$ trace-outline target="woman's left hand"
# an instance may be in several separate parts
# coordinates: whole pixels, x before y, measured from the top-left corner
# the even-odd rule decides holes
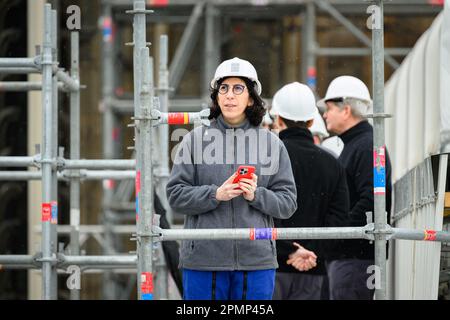
[[[258,178],[256,174],[252,174],[252,179],[246,179],[244,178],[240,179],[239,184],[240,187],[243,192],[243,194],[242,194],[245,199],[249,201],[253,201],[255,197],[255,193],[257,186],[257,180]]]

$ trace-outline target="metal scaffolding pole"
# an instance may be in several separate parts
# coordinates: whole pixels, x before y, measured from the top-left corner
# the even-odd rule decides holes
[[[203,82],[208,84],[214,75],[215,69],[220,62],[220,54],[219,50],[221,41],[220,36],[220,32],[218,32],[219,26],[218,18],[219,14],[217,8],[210,4],[206,4],[205,13],[205,34],[204,38],[205,44],[205,60],[203,74],[204,75]],[[205,101],[208,101],[209,95],[209,86],[203,86],[202,96]]]
[[[315,50],[317,56],[367,56],[372,54],[372,48],[366,48],[344,47],[322,47]],[[411,50],[411,48],[385,48],[385,53],[391,55],[406,56]]]
[[[0,157],[0,167],[20,167],[37,166],[38,162],[37,158],[35,157],[19,156],[8,156],[6,157]]]
[[[55,75],[57,79],[63,83],[66,88],[67,86],[67,90],[72,91],[77,91],[80,89],[80,85],[79,81],[74,79],[69,75],[62,70],[60,69],[58,69]]]
[[[38,73],[42,72],[40,70],[36,68],[22,67],[0,67],[0,74],[23,74]]]
[[[101,159],[84,159],[80,160],[74,159],[65,159],[59,156],[57,160],[54,164],[61,168],[66,169],[112,169],[117,170],[124,169],[134,169],[136,163],[134,159],[109,159],[105,160]],[[39,167],[40,163],[40,154],[32,157],[21,156],[15,157],[0,157],[0,167]],[[76,92],[74,92],[70,95],[75,94],[76,96]],[[72,98],[76,100],[76,98]]]
[[[202,108],[202,99],[170,99],[168,104],[171,112],[179,112],[200,111]],[[123,114],[133,114],[134,110],[134,100],[118,99],[110,99],[109,102],[111,107],[116,113]]]
[[[169,223],[172,223],[172,211],[168,203],[165,190],[167,185],[168,178],[170,174],[169,161],[169,130],[168,126],[157,126],[158,134],[158,139],[160,143],[160,159],[159,164],[155,171],[155,177],[159,180],[156,185],[157,193],[166,212],[166,216]],[[158,94],[160,111],[167,113],[169,108],[169,85],[168,62],[168,39],[167,35],[161,35],[160,40],[159,66],[158,89]]]
[[[152,232],[153,210],[153,201],[152,156],[151,152],[152,142],[152,134],[151,111],[153,104],[152,88],[153,68],[149,54],[149,48],[141,48],[140,58],[142,74],[140,85],[140,107],[138,111],[139,118],[136,126],[137,134],[140,138],[136,150],[138,155],[137,158],[142,161],[140,165],[141,169],[137,173],[137,187],[139,190],[137,194],[139,207],[137,234],[138,269],[141,273],[138,275],[139,297],[140,300],[153,300],[153,237]]]
[[[151,221],[147,220],[152,213],[153,201],[153,194],[149,193],[151,189],[151,144],[151,120],[138,120],[135,129],[136,163],[136,184],[137,252],[138,256],[137,289],[139,299],[153,299],[153,280],[151,254],[152,247],[144,246],[144,244],[152,243],[146,232],[151,232]],[[134,0],[133,5],[133,10],[126,11],[133,15],[133,45],[134,103],[134,115],[135,121],[142,116],[141,112],[145,114],[150,118],[150,106],[144,106],[141,100],[143,97],[148,105],[152,103],[150,93],[154,89],[149,87],[150,81],[150,74],[148,58],[149,52],[142,49],[146,49],[146,14],[153,12],[146,9],[145,2],[141,0]],[[147,76],[146,83],[147,88],[142,86],[142,82],[143,76]],[[149,145],[144,145],[140,139],[146,139]],[[149,125],[149,132],[145,131]],[[142,186],[142,193],[141,191],[141,182],[144,182]],[[147,63],[143,62],[144,58]]]
[[[134,169],[136,162],[134,159],[109,159],[105,160],[99,159],[88,159],[78,160],[73,159],[69,160],[63,160],[62,166],[67,169],[112,169],[117,170]]]
[[[373,240],[377,232],[373,228],[373,224],[369,224],[363,227],[310,228],[250,228],[228,229],[181,229],[180,230],[154,228],[154,233],[149,232],[148,236],[156,241],[191,240],[246,240],[250,241],[286,239],[360,239]],[[53,261],[58,268],[65,268],[70,265],[77,265],[92,268],[104,268],[135,267],[138,261],[138,255],[90,256],[81,256],[65,255],[59,252]],[[396,228],[392,228],[388,225],[384,225],[386,232],[393,239],[399,239],[421,241],[450,242],[450,232],[430,230],[420,230]],[[44,263],[40,253],[33,255],[0,255],[0,269],[23,268],[40,268],[40,265]]]
[[[79,255],[80,253],[79,233],[80,223],[80,180],[74,177],[75,178],[70,179],[70,242],[69,246],[70,250],[70,255]],[[79,90],[70,92],[70,155],[71,161],[77,161],[80,157],[80,92]],[[79,82],[79,31],[71,31],[71,76],[74,81]],[[70,289],[70,300],[80,300],[80,289]],[[72,171],[76,174],[78,171]]]
[[[114,159],[114,144],[113,133],[116,121],[115,116],[111,109],[109,101],[114,96],[114,74],[113,70],[114,60],[114,46],[113,31],[112,6],[102,1],[103,8],[102,13],[102,31],[103,35],[102,48],[102,79],[103,113],[103,159]],[[113,235],[111,232],[111,224],[109,218],[112,214],[110,210],[106,209],[107,205],[112,202],[114,189],[113,180],[103,182],[103,195],[102,208],[103,214],[102,219],[106,230],[104,239],[106,244],[104,254],[108,255],[113,254],[112,243],[113,245]],[[108,300],[116,298],[115,285],[112,274],[107,272],[103,276],[103,297]]]
[[[371,230],[369,225],[364,227],[350,227],[328,228],[246,228],[224,229],[164,229],[154,228],[159,234],[160,238],[155,240],[169,241],[170,240],[258,240],[269,239],[273,240],[280,239],[365,239],[370,240],[372,239],[368,232]]]
[[[6,82],[0,82],[0,92],[3,91],[12,91],[16,92],[31,91],[38,91],[42,90],[42,83],[40,82],[19,82],[10,81]],[[60,82],[58,82],[58,90],[66,91],[65,90],[64,83]]]
[[[74,178],[82,180],[121,180],[134,179],[136,175],[135,170],[110,171],[112,170],[80,170],[79,174],[75,173],[71,170],[65,170],[58,173],[58,180],[66,180]],[[0,180],[18,181],[27,180],[40,180],[43,176],[43,171],[0,171]]]
[[[315,92],[316,88],[316,55],[315,51],[316,47],[316,10],[315,6],[313,2],[308,2],[306,5],[306,10],[303,14],[305,18],[303,26],[303,36],[302,49],[303,53],[302,74],[303,81]]]
[[[170,173],[169,162],[169,130],[168,126],[157,126],[156,136],[152,142],[155,144],[159,142],[159,160],[154,172],[155,176],[155,186],[156,192],[166,213],[166,217],[169,224],[173,224],[172,211],[166,197],[166,187]],[[168,35],[161,35],[160,40],[158,90],[159,105],[161,112],[168,112],[169,92],[168,55]],[[159,244],[155,255],[157,258],[155,264],[156,277],[155,282],[155,299],[167,299],[168,295],[168,275],[164,256],[161,244]]]
[[[51,135],[52,131],[52,112],[53,100],[52,77],[52,19],[51,6],[47,3],[44,8],[44,36],[42,60],[42,76],[43,90],[42,94],[43,116],[42,160],[42,228],[43,232],[42,237],[42,271],[43,275],[42,290],[42,298],[45,300],[57,299],[52,289],[53,286],[52,281],[56,274],[56,268],[54,267],[55,257],[55,253],[52,248],[51,229],[51,221],[52,181],[52,150],[53,140]]]
[[[386,234],[384,233],[387,221],[386,208],[386,174],[385,169],[386,167],[385,158],[386,160],[384,110],[384,37],[383,0],[375,0],[372,24],[372,50],[373,99],[374,127],[373,133],[374,167],[374,209],[375,265],[379,267],[380,283],[375,285],[375,296],[377,300],[386,300]]]
[[[31,58],[0,58],[0,68],[30,68],[38,70],[39,61],[40,57],[38,55],[37,57]]]
[[[58,251],[58,237],[56,229],[56,225],[58,224],[58,184],[57,169],[52,165],[52,180],[51,222],[50,226],[51,230],[51,239],[52,253]],[[59,142],[58,135],[58,80],[54,74],[52,77],[52,126],[51,130],[52,142],[52,153],[51,158],[56,159],[58,155],[58,146]],[[58,45],[58,35],[57,12],[53,8],[51,11],[52,35],[52,54],[53,66],[56,66],[58,62],[58,53],[57,49]],[[55,268],[55,272],[52,272],[52,278],[51,285],[52,295],[58,300],[57,285],[57,273]]]

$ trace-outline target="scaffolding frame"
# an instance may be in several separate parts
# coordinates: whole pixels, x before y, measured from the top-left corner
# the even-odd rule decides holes
[[[133,9],[128,12],[134,15],[134,115],[136,160],[112,159],[114,151],[109,149],[112,144],[105,143],[104,160],[79,160],[80,139],[79,110],[80,97],[79,70],[79,36],[77,31],[71,32],[71,75],[57,68],[56,43],[56,11],[47,3],[44,8],[44,38],[42,55],[32,58],[0,58],[0,69],[5,72],[35,72],[41,72],[43,76],[41,85],[20,84],[21,90],[35,90],[39,87],[43,93],[43,122],[42,153],[32,157],[0,157],[0,166],[37,167],[41,172],[3,172],[3,179],[11,179],[15,176],[25,180],[42,179],[42,251],[35,255],[0,255],[0,266],[7,269],[43,269],[42,299],[56,299],[57,270],[76,264],[86,269],[136,268],[138,297],[144,300],[153,300],[153,251],[155,242],[170,240],[222,240],[226,239],[245,240],[255,240],[255,233],[263,234],[260,239],[361,239],[375,241],[376,263],[381,269],[381,286],[376,292],[376,299],[386,299],[386,273],[385,244],[387,239],[405,239],[409,240],[450,242],[450,232],[430,230],[416,230],[393,228],[386,223],[385,206],[385,194],[375,192],[375,221],[369,216],[365,227],[323,228],[212,229],[190,230],[166,230],[159,228],[153,217],[153,176],[152,163],[159,165],[158,178],[163,180],[168,178],[168,156],[162,160],[152,158],[155,149],[154,133],[164,137],[168,128],[162,124],[179,124],[168,111],[169,78],[167,68],[167,38],[163,36],[160,69],[159,90],[161,111],[156,115],[153,111],[157,104],[154,98],[153,67],[145,37],[145,15],[149,13],[143,0],[133,0]],[[83,256],[79,254],[80,213],[79,200],[79,181],[83,178],[114,179],[135,179],[138,218],[136,224],[137,255],[125,255]],[[383,100],[385,51],[383,45],[383,29],[373,29],[371,49],[373,61],[374,103],[374,147],[377,163],[381,163],[380,156],[384,147],[384,111]],[[56,251],[57,219],[57,174],[70,180],[71,193],[70,208],[70,255]],[[71,130],[71,149],[70,160],[57,155],[57,88],[65,88],[70,96]],[[105,142],[111,142],[109,133],[114,123],[113,108],[106,108],[104,114],[106,131],[104,136]],[[104,80],[103,93],[106,100],[112,96],[113,83]],[[106,204],[113,198],[113,191],[106,188],[104,198],[105,209],[110,210]],[[199,112],[186,124],[204,119],[205,113]],[[206,8],[210,15],[206,22],[211,26],[215,12],[212,8]],[[105,60],[111,59],[111,47],[104,46]],[[113,79],[110,69],[104,68],[104,79]],[[102,171],[85,169],[136,169],[128,171]],[[113,230],[111,225],[105,225],[103,232],[111,235]],[[375,4],[381,8],[381,17],[383,17],[383,0],[376,0]],[[79,300],[79,290],[71,291],[71,298]],[[104,13],[111,14],[111,6],[105,5]],[[204,36],[210,40],[215,32],[211,31]],[[213,53],[212,45],[207,45],[207,51]],[[309,3],[308,11],[313,13],[313,6]],[[207,68],[211,72],[213,66],[212,62]]]

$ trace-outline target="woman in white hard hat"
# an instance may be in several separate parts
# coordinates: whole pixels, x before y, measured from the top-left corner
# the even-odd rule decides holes
[[[203,240],[183,241],[180,252],[180,266],[183,272],[183,299],[216,299],[223,300],[234,299],[272,299],[277,263],[275,241],[276,235],[273,231],[273,218],[288,219],[296,209],[296,190],[289,158],[286,150],[277,136],[259,127],[265,112],[260,94],[262,89],[255,69],[248,61],[236,58],[220,63],[211,84],[211,100],[210,126],[198,127],[185,136],[179,147],[167,188],[167,194],[170,205],[174,211],[185,215],[185,229],[250,228],[248,240]],[[243,165],[254,166],[255,174],[235,182],[237,168]]]

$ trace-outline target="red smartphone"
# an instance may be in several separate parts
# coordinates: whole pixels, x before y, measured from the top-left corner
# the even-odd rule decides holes
[[[239,167],[237,170],[237,176],[234,178],[233,183],[234,184],[239,182],[241,178],[252,179],[252,175],[255,171],[255,167],[253,166],[239,166]]]

